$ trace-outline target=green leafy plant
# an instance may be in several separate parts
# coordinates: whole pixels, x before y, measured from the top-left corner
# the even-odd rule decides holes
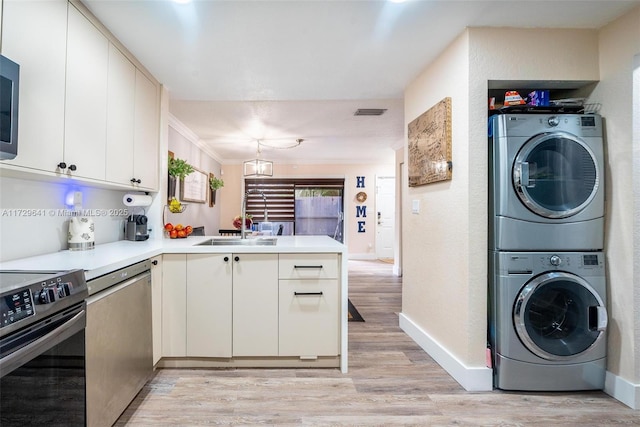
[[[194,168],[188,163],[185,160],[177,158],[169,158],[168,165],[168,175],[182,179],[183,179],[194,171]]]
[[[224,186],[224,181],[221,179],[214,176],[209,179],[209,183],[210,189],[214,191]]]

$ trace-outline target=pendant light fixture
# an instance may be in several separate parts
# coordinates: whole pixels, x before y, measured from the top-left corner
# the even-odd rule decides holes
[[[269,177],[273,176],[273,163],[274,162],[260,159],[261,149],[261,144],[259,140],[257,142],[257,149],[256,158],[252,160],[245,161],[243,165],[244,165],[244,177]]]

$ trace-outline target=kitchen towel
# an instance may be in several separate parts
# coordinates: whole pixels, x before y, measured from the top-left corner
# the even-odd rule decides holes
[[[139,206],[143,207],[150,206],[152,202],[152,197],[148,195],[128,194],[123,195],[123,202],[125,206]]]

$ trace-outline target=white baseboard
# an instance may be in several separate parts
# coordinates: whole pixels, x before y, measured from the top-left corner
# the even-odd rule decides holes
[[[348,255],[348,259],[357,260],[376,260],[377,258],[376,254],[374,253],[349,253]]]
[[[605,381],[605,392],[617,400],[635,410],[640,410],[640,384],[634,384],[618,376],[607,371]]]
[[[401,277],[402,275],[402,270],[400,266],[395,264],[394,263],[393,270],[393,275],[398,276],[396,277]]]
[[[488,391],[493,390],[493,376],[492,369],[485,367],[467,367],[446,349],[431,337],[421,328],[402,313],[399,314],[399,324],[402,330],[406,333],[445,370],[459,383],[468,391]]]

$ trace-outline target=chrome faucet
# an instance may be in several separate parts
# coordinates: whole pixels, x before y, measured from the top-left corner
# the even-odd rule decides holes
[[[267,208],[267,200],[265,195],[262,191],[258,190],[253,190],[251,189],[246,191],[243,198],[243,202],[241,216],[241,238],[244,239],[246,238],[246,211],[247,199],[250,194],[258,194],[262,195],[264,204],[264,217],[266,222],[268,213]]]

